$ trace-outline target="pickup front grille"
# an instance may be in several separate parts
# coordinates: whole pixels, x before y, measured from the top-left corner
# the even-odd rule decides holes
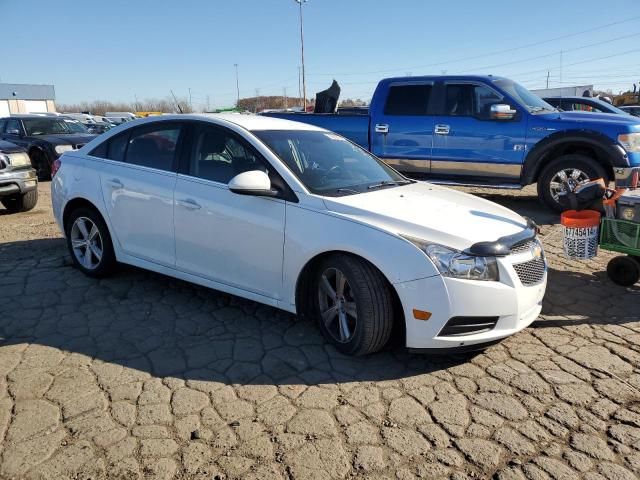
[[[542,282],[546,269],[546,265],[542,256],[522,263],[513,264],[513,267],[517,274],[522,284],[526,286],[530,286],[538,284]]]
[[[499,317],[495,316],[493,317],[453,317],[447,322],[438,335],[440,337],[462,336],[483,333],[491,330],[495,327]]]

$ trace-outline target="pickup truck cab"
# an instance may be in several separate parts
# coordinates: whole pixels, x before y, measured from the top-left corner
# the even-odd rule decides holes
[[[369,110],[354,114],[271,113],[267,115],[313,124],[336,132],[359,144],[398,170],[408,175],[427,178],[435,183],[512,188],[519,188],[537,182],[539,196],[551,209],[560,210],[559,195],[567,186],[602,177],[611,181],[618,172],[624,176],[626,170],[640,165],[640,121],[629,116],[588,112],[560,112],[533,93],[512,80],[493,76],[425,76],[383,79],[377,86]]]

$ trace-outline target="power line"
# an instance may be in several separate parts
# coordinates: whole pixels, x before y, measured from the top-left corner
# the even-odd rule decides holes
[[[556,37],[511,48],[495,51],[489,53],[440,62],[422,65],[407,67],[401,67],[390,69],[363,72],[345,73],[318,73],[314,75],[331,76],[342,76],[363,75],[401,71],[447,65],[496,55],[515,51],[564,39],[607,28],[613,26],[626,23],[640,19],[640,15],[630,18],[598,26],[572,33],[563,35]]]

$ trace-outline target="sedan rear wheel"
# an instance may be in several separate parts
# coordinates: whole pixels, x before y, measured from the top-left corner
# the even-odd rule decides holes
[[[106,225],[100,214],[91,209],[81,208],[72,212],[66,223],[66,234],[68,247],[74,264],[87,275],[94,277],[104,277],[111,272],[116,263],[115,256],[110,236]]]
[[[334,254],[322,261],[315,272],[314,286],[315,296],[315,309],[320,329],[326,338],[341,352],[350,355],[363,355],[378,351],[386,345],[391,335],[394,319],[394,299],[390,286],[383,275],[370,263],[355,256],[344,254]]]

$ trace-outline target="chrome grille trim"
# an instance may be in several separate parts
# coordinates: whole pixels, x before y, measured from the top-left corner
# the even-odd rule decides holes
[[[546,270],[546,264],[544,258],[536,258],[521,263],[513,264],[513,267],[517,274],[522,284],[526,286],[531,286],[539,284],[543,281]]]

